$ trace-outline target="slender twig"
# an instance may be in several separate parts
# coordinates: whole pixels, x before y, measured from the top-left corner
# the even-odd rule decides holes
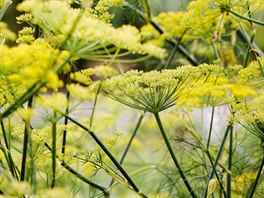
[[[178,49],[180,45],[181,41],[188,29],[185,29],[181,36],[178,40],[178,42],[174,46],[170,54],[164,67],[164,69],[170,68],[168,67],[170,66],[175,55],[178,50]]]
[[[247,42],[247,40],[251,40],[249,39],[249,35],[245,32],[241,32],[243,31],[239,29],[238,31],[237,29],[237,34],[238,36],[242,41]],[[251,45],[253,49],[256,49],[259,55],[260,56],[264,56],[264,53],[255,42],[251,42],[253,43]]]
[[[231,128],[232,123],[228,123],[228,126],[227,127],[222,141],[216,156],[213,167],[217,167],[217,165],[221,155],[224,148],[225,143],[229,132]],[[214,170],[212,170],[209,176],[207,185],[208,187],[209,181],[213,178],[214,172]],[[206,187],[203,193],[203,198],[206,198],[207,196],[207,189]]]
[[[84,182],[101,191],[104,193],[105,197],[106,198],[110,197],[109,194],[109,193],[106,188],[94,182],[88,178],[87,178],[79,173],[66,163],[63,159],[59,158],[58,154],[56,157],[61,162],[61,166],[63,167],[71,173],[75,175],[78,178]],[[52,149],[49,144],[45,142],[46,143],[44,143],[47,148],[52,152]]]
[[[128,152],[128,150],[129,150],[133,140],[134,140],[134,138],[136,135],[141,123],[143,118],[145,114],[146,113],[142,114],[141,114],[135,127],[129,140],[129,141],[126,146],[125,150],[124,150],[120,160],[119,161],[119,162],[121,166]],[[113,178],[110,183],[109,186],[110,187],[114,182],[114,178]]]
[[[98,190],[102,191],[105,197],[105,198],[109,198],[110,196],[110,195],[106,188],[101,186],[96,183],[92,182],[92,181],[85,177],[80,174],[67,164],[63,161],[62,160],[61,164],[63,167],[67,169],[67,170],[78,178],[85,182],[86,183],[87,183],[93,187],[98,189]]]
[[[238,17],[242,19],[244,19],[248,21],[259,25],[264,26],[264,22],[260,21],[247,17],[244,16],[231,10],[229,10],[229,12]]]
[[[103,84],[100,84],[97,90],[95,97],[93,106],[91,115],[90,120],[89,127],[92,128],[92,126],[95,110],[97,104],[98,98],[98,96],[99,95],[102,85]]]
[[[207,141],[207,145],[206,148],[208,149],[210,145],[211,136],[212,132],[213,125],[214,115],[215,108],[213,105],[212,110],[210,124],[209,133]]]
[[[158,125],[160,129],[160,131],[164,140],[168,150],[176,167],[177,168],[180,175],[186,187],[193,198],[197,198],[198,197],[195,193],[191,186],[190,186],[189,182],[186,177],[180,164],[178,161],[171,145],[164,129],[158,113],[155,113],[154,115]]]
[[[263,77],[264,77],[264,68],[262,63],[259,59],[258,57],[258,53],[254,50],[253,51],[253,47],[251,43],[246,36],[245,37],[248,44],[252,49],[251,50],[253,53],[255,57],[256,58],[259,65],[260,70]],[[240,26],[242,31],[244,35],[246,35],[246,32],[240,22]]]
[[[212,160],[211,154],[210,154],[209,150],[206,150],[205,152],[208,157],[212,167],[212,171],[213,171],[216,177],[221,189],[223,193],[225,198],[231,198],[229,197],[228,197],[225,191],[223,184],[223,182],[221,181],[216,169]]]
[[[259,166],[259,170],[255,179],[252,188],[251,186],[251,190],[249,196],[246,197],[251,198],[252,198],[254,194],[256,188],[262,172],[262,170],[264,166],[264,154],[262,160],[260,167]]]
[[[64,113],[58,110],[57,110],[60,114],[66,117],[68,117],[69,120],[81,128],[89,134],[99,146],[105,153],[107,155],[117,168],[127,180],[128,182],[136,193],[140,196],[145,198],[148,197],[139,190],[139,189],[127,173],[117,160],[115,158],[112,154],[102,142],[96,135],[95,133],[77,121]]]
[[[0,10],[0,21],[1,21],[5,14],[8,8],[12,3],[12,1],[10,0],[5,0],[3,5],[2,6]]]
[[[54,188],[55,187],[56,175],[56,142],[57,126],[57,117],[56,112],[54,112],[54,116],[53,118],[54,120],[52,122],[52,175],[51,188]]]
[[[68,119],[66,116],[64,119],[64,123],[65,127],[63,131],[62,144],[62,148],[61,152],[64,157],[65,155],[66,146],[67,132]],[[65,114],[68,114],[69,113],[70,97],[70,92],[67,90],[66,94],[67,100]],[[66,78],[67,78],[66,83],[67,84],[69,84],[71,82],[70,73],[71,72],[68,72]]]
[[[232,163],[233,147],[233,125],[231,125],[230,129],[229,148],[229,155],[228,164],[228,168],[230,171],[231,172],[227,173],[227,196],[230,197],[231,197],[231,185],[232,175],[231,171],[232,167]]]
[[[29,126],[28,128],[29,124],[29,121],[25,121],[24,136],[23,145],[22,160],[21,167],[20,180],[23,181],[24,181],[25,177],[26,167],[26,162],[28,146],[29,134],[29,130],[28,132]],[[28,101],[28,108],[31,108],[32,106],[33,101],[33,97],[31,96]]]
[[[165,31],[158,23],[153,20],[148,21],[147,18],[146,14],[140,10],[135,7],[136,6],[130,5],[130,4],[127,0],[126,2],[128,7],[133,10],[145,21],[150,23],[160,34],[164,34],[165,32]],[[178,49],[181,54],[185,56],[190,63],[195,66],[199,65],[198,61],[196,60],[194,56],[190,55],[190,53],[181,45],[179,45]],[[177,45],[177,43],[176,39],[171,36],[168,37],[167,42],[173,46]]]
[[[4,139],[5,146],[9,151],[9,143],[7,139],[6,129],[5,131],[5,129],[3,120],[1,120],[1,127]]]

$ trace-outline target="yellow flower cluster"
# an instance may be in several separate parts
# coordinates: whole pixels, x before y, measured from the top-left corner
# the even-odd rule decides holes
[[[160,24],[166,33],[160,35],[156,29],[149,24],[147,24],[141,28],[141,30],[146,39],[150,39],[151,42],[157,44],[162,45],[168,36],[168,35],[179,38],[183,36],[182,42],[186,42],[191,40],[200,39],[207,39],[209,38],[214,40],[220,38],[220,35],[239,26],[238,20],[233,16],[229,14],[230,10],[234,11],[243,15],[247,16],[247,9],[245,9],[245,1],[229,0],[198,0],[192,1],[188,4],[186,11],[168,12],[164,12],[153,18],[153,20]],[[252,1],[247,1],[249,5],[254,6],[258,9],[262,6],[263,8],[263,2],[255,0],[250,0]]]
[[[63,84],[56,74],[59,66],[63,65],[64,62],[69,55],[66,51],[59,52],[61,51],[54,49],[48,44],[43,40],[39,39],[28,45],[21,45],[14,47],[0,46],[0,69],[1,73],[0,82],[0,91],[1,103],[6,100],[10,102],[17,99],[20,96],[35,83],[38,82],[46,83],[46,87],[54,89],[60,88]]]
[[[92,17],[84,13],[79,9],[70,8],[67,3],[59,1],[49,1],[42,2],[30,0],[32,1],[25,1],[17,7],[21,11],[32,13],[33,18],[32,22],[38,24],[44,31],[46,35],[50,37],[51,42],[69,51],[78,57],[93,60],[100,60],[108,58],[108,56],[104,55],[102,49],[113,45],[117,48],[122,48],[134,53],[138,53],[144,55],[148,54],[160,58],[164,58],[166,55],[166,51],[152,44],[147,44],[141,43],[141,36],[139,31],[135,27],[128,25],[119,28],[115,28],[111,25],[97,18]]]
[[[173,97],[176,93],[177,88],[179,84],[178,79],[174,78],[173,74],[165,70],[161,72],[157,71],[144,72],[135,70],[131,70],[123,75],[114,76],[104,82],[102,88],[103,92],[111,97],[124,104],[130,106],[134,108],[151,112],[158,112],[163,110],[169,107],[174,105]]]
[[[260,88],[263,87],[264,83],[264,76],[263,78],[264,71],[264,67],[263,69],[264,63],[264,58],[262,57],[257,61],[253,61],[245,68],[239,71],[238,75],[238,79],[239,83],[244,84],[245,84]]]
[[[23,29],[19,31],[18,35],[19,37],[16,42],[19,43],[23,43],[28,44],[26,43],[31,43],[35,40],[34,36],[34,32],[35,32],[34,28],[30,27],[23,27]]]
[[[123,75],[115,76],[103,83],[103,92],[112,98],[124,104],[134,108],[151,112],[158,112],[170,107],[176,103],[178,105],[185,105],[191,107],[202,107],[205,105],[209,105],[213,106],[227,104],[231,104],[237,101],[241,101],[249,97],[253,97],[257,94],[255,90],[248,86],[237,84],[225,76],[226,75],[220,67],[216,65],[208,65],[204,64],[197,67],[187,66],[183,66],[173,70],[152,71],[148,72],[137,71],[133,70],[128,72]]]
[[[48,110],[51,109],[53,109],[55,111],[59,110],[62,111],[65,109],[66,109],[67,99],[65,94],[61,93],[54,93],[51,95],[42,95],[37,97],[36,100],[36,104],[37,104],[43,107]]]
[[[184,16],[184,12],[163,12],[153,18],[153,19],[163,27],[166,33],[160,35],[160,33],[149,23],[143,26],[142,25],[141,31],[144,38],[150,40],[149,42],[153,43],[157,45],[162,46],[164,42],[168,37],[168,36],[179,37],[183,36],[182,42],[183,40],[183,42],[187,41],[189,36],[187,35],[183,35],[187,28],[181,23],[182,19]]]
[[[110,14],[108,11],[110,8],[115,7],[119,7],[123,5],[123,0],[100,0],[93,9],[89,9],[88,12],[89,16],[100,19],[101,20],[108,22],[113,18],[114,18],[114,14]]]
[[[117,70],[109,66],[105,65],[100,65],[102,66],[96,66],[96,67],[83,70],[71,74],[71,79],[72,79],[80,84],[71,84],[67,85],[67,89],[70,93],[73,98],[80,100],[89,100],[94,99],[96,92],[97,92],[101,82],[99,81],[92,81],[91,76],[94,75],[101,78],[100,80],[104,80],[107,78],[118,74]]]

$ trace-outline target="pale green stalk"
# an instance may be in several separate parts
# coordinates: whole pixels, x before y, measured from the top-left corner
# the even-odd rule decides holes
[[[161,133],[166,145],[169,152],[176,167],[177,168],[180,175],[186,187],[190,194],[193,198],[197,198],[198,197],[190,185],[188,180],[184,173],[182,168],[181,167],[180,163],[178,161],[171,145],[164,129],[158,113],[155,113],[154,115],[158,125]]]
[[[52,175],[51,188],[54,188],[55,187],[56,175],[56,147],[57,147],[56,145],[57,123],[57,117],[56,112],[54,112],[54,116],[52,122]]]
[[[142,113],[139,118],[137,123],[133,131],[128,143],[127,144],[125,150],[124,150],[120,160],[119,161],[119,162],[121,166],[123,162],[134,139],[141,124],[143,118],[145,114],[144,112],[144,114]],[[110,187],[114,182],[114,178],[113,178],[110,183],[109,186]]]
[[[98,145],[105,153],[107,155],[117,168],[122,174],[128,182],[133,190],[141,197],[145,198],[148,197],[139,190],[139,189],[127,173],[117,160],[115,158],[112,154],[107,148],[96,135],[95,133],[77,121],[64,113],[58,110],[57,110],[60,114],[66,117],[68,117],[69,120],[81,128],[89,134],[94,140]]]

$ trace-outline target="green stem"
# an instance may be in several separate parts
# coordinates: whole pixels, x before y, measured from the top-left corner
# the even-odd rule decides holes
[[[244,19],[248,21],[259,25],[264,26],[264,22],[260,21],[250,18],[244,16],[231,10],[229,10],[229,12],[238,17],[242,19]]]
[[[87,178],[83,176],[76,171],[63,161],[62,160],[61,165],[71,173],[81,180],[95,188],[96,188],[101,191],[103,192],[105,198],[109,198],[110,196],[110,195],[106,188],[101,186],[96,183],[93,182]]]
[[[143,6],[144,10],[146,14],[146,19],[148,23],[151,19],[151,10],[149,4],[147,0],[141,0],[141,2]]]
[[[217,165],[221,155],[224,148],[225,143],[229,132],[231,128],[232,123],[228,123],[227,129],[226,130],[222,141],[219,149],[217,153],[217,155],[215,159],[213,167],[217,167]],[[213,178],[214,172],[214,170],[212,170],[209,176],[207,185],[208,187],[209,181]],[[203,193],[203,198],[206,198],[207,196],[207,189],[206,187]]]
[[[155,118],[160,129],[160,131],[164,140],[168,150],[176,167],[177,168],[180,175],[186,187],[193,198],[197,198],[197,196],[190,185],[181,167],[179,162],[178,161],[171,145],[164,129],[158,113],[154,113]]]
[[[231,197],[231,186],[232,176],[231,171],[232,167],[232,163],[233,147],[233,124],[230,129],[229,148],[229,155],[228,168],[230,171],[230,173],[227,173],[227,196],[230,197]]]
[[[52,177],[51,188],[54,188],[55,187],[56,175],[56,139],[57,127],[56,112],[54,112],[54,117],[52,123]]]
[[[258,62],[261,73],[264,78],[264,68],[262,63],[259,59],[258,57],[258,53],[256,51],[252,50],[251,50],[253,53]],[[245,37],[248,44],[252,49],[254,49],[251,43],[248,39],[246,35],[246,32],[241,24],[240,25],[241,29],[244,35],[244,37]]]
[[[137,132],[139,128],[143,118],[145,114],[146,113],[142,114],[141,114],[135,128],[134,129],[132,133],[132,135],[129,140],[128,144],[126,146],[125,150],[124,150],[120,160],[119,161],[119,162],[121,166],[126,156],[134,138],[135,137]],[[113,178],[110,183],[109,186],[110,187],[114,182],[114,178]]]
[[[223,68],[224,67],[223,63],[221,59],[221,57],[219,53],[219,49],[218,51],[217,46],[215,46],[215,44],[212,40],[212,45],[216,56],[219,61],[220,66]]]
[[[12,3],[12,1],[10,0],[5,0],[0,11],[0,22],[4,16],[4,15],[6,12],[8,8]]]
[[[171,52],[165,65],[164,68],[165,69],[169,68],[170,65],[176,53],[177,52],[180,45],[181,41],[183,37],[187,31],[187,29],[185,29],[185,30],[182,34],[180,38],[179,38],[177,43],[174,46]]]
[[[64,120],[65,129],[63,131],[62,144],[62,148],[61,152],[64,157],[65,155],[66,146],[67,132],[68,119],[66,116]],[[67,91],[66,95],[67,99],[65,114],[68,115],[69,111],[70,98],[70,94],[68,90]],[[67,84],[71,83],[70,74],[71,73],[67,73],[66,79],[67,77],[66,84]]]
[[[20,181],[24,181],[25,180],[26,164],[27,153],[28,147],[29,132],[28,128],[29,130],[29,124],[26,120],[25,124],[24,133],[23,148],[22,157],[21,170],[20,177]],[[30,97],[28,102],[28,106],[29,108],[32,107],[33,97]]]
[[[228,198],[226,197],[230,198],[231,197],[227,195],[224,189],[223,183],[221,181],[217,172],[216,167],[215,167],[213,162],[212,159],[211,155],[209,151],[210,150],[206,150],[206,153],[208,157],[212,167],[212,171],[213,171],[216,177],[221,189],[223,193],[225,198]]]
[[[139,194],[141,197],[146,198],[147,196],[142,193],[130,177],[127,173],[115,158],[112,154],[107,148],[100,140],[95,134],[95,133],[77,121],[69,116],[58,110],[57,110],[60,114],[66,117],[72,122],[87,132],[94,140],[105,153],[107,155],[117,168],[122,174],[126,179],[131,186],[137,194]]]
[[[207,142],[207,144],[206,148],[208,149],[210,145],[211,136],[212,132],[213,124],[214,114],[215,108],[213,105],[212,110],[210,123],[209,134]]]
[[[252,48],[249,46],[252,46],[254,39],[255,34],[254,27],[253,23],[251,22],[250,21],[250,25],[252,29],[252,33],[250,39],[250,45],[247,46],[247,50],[246,57],[244,62],[243,67],[244,68],[247,66],[250,52],[250,48]],[[250,9],[250,6],[247,0],[247,9],[249,18],[253,18],[252,17]]]
[[[263,156],[261,164],[259,168],[259,170],[255,179],[249,195],[248,198],[252,198],[254,194],[256,188],[262,172],[262,170],[264,166],[264,156]]]
[[[9,142],[8,142],[6,133],[4,125],[3,120],[1,120],[1,127],[4,139],[4,142],[7,149],[9,150]]]
[[[0,151],[1,149],[5,157],[9,170],[13,177],[17,179],[18,181],[18,176],[16,171],[16,167],[13,160],[10,152],[3,143],[2,141],[0,144]]]
[[[137,14],[139,14],[141,18],[147,22],[149,22],[160,34],[164,34],[166,32],[160,26],[160,25],[153,20],[148,21],[146,14],[144,13],[140,10],[135,7],[136,6],[130,5],[130,4],[127,0],[126,2],[128,7],[137,12]],[[181,54],[184,55],[191,64],[196,66],[199,65],[198,61],[181,45],[180,44],[178,49]],[[167,42],[173,46],[177,45],[177,42],[174,37],[170,36],[169,37],[167,40]]]
[[[248,42],[246,41],[251,39],[249,39],[249,35],[245,32],[242,32],[239,28],[239,30],[237,30],[237,33],[238,37],[244,42]],[[257,44],[253,42],[252,45],[253,49],[256,49],[259,54],[259,56],[264,56],[264,52],[261,50]]]
[[[79,173],[70,166],[63,160],[60,160],[61,159],[57,156],[55,157],[58,159],[59,159],[61,163],[61,166],[65,168],[68,171],[73,174],[82,181],[101,191],[103,192],[106,198],[110,197],[109,194],[109,193],[105,187],[101,186],[98,184],[85,177]],[[52,149],[49,144],[45,142],[46,143],[44,143],[47,148],[52,152]]]
[[[99,95],[102,85],[102,84],[100,84],[96,93],[93,106],[91,115],[90,120],[89,127],[92,128],[92,126],[95,110],[97,104],[98,98],[98,96]]]
[[[249,46],[248,44],[247,51],[245,59],[243,66],[243,68],[247,68],[246,67],[248,63],[250,51],[252,45],[254,40],[255,33],[253,32],[250,38],[250,42],[249,40],[250,44]]]

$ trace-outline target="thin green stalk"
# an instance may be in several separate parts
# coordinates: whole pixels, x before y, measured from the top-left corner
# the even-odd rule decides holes
[[[225,143],[229,132],[231,128],[232,123],[228,123],[227,129],[226,130],[222,141],[219,149],[216,156],[213,167],[217,167],[217,165],[221,155],[224,148]],[[214,172],[214,170],[212,170],[209,176],[207,185],[208,187],[209,181],[213,178]],[[203,193],[203,198],[206,198],[207,196],[207,187],[206,187]]]
[[[244,19],[248,21],[259,25],[264,26],[264,22],[260,21],[247,17],[244,16],[231,10],[229,10],[229,12],[238,17],[242,19]]]
[[[148,197],[139,190],[139,189],[127,173],[115,158],[112,154],[107,148],[95,134],[95,133],[77,121],[69,116],[58,110],[57,111],[62,115],[68,117],[69,120],[87,132],[94,140],[100,147],[110,159],[126,179],[136,193],[140,196],[144,198]]]
[[[246,57],[244,62],[243,67],[244,68],[247,66],[250,52],[250,48],[252,48],[249,46],[252,46],[254,39],[255,35],[254,26],[252,22],[250,22],[251,27],[253,31],[252,32],[250,39],[250,45],[247,46],[247,50]],[[248,14],[249,18],[253,18],[252,17],[248,1],[247,2],[247,6]]]
[[[19,177],[17,172],[17,168],[12,157],[9,143],[10,143],[7,138],[7,136],[5,128],[3,121],[2,119],[1,122],[1,127],[4,138],[4,142],[2,143],[1,141],[1,146],[5,156],[8,166],[9,169],[11,173],[14,177],[15,178],[18,180]]]
[[[0,142],[0,148],[2,151],[5,157],[8,167],[9,170],[13,177],[17,179],[18,180],[17,172],[16,171],[16,167],[12,158],[10,151],[8,150],[3,142]]]
[[[121,166],[126,156],[134,138],[136,135],[141,123],[143,118],[145,114],[146,113],[142,114],[141,114],[139,118],[135,128],[134,129],[127,145],[126,146],[125,150],[124,150],[120,160],[119,161],[119,162]],[[110,183],[109,186],[110,187],[114,182],[114,178],[113,178]]]
[[[247,38],[249,41],[250,39],[248,39],[249,36],[245,31],[244,33],[240,30],[241,29],[237,30],[237,34],[240,39],[245,42],[247,42]],[[256,49],[260,56],[264,56],[264,52],[261,50],[257,44],[253,42],[252,45],[253,48]]]
[[[57,125],[56,112],[54,112],[54,117],[52,123],[52,175],[51,188],[54,188],[55,187],[56,175],[56,141]]]
[[[24,181],[25,180],[26,166],[26,162],[28,146],[29,133],[28,129],[30,128],[29,125],[30,125],[26,120],[25,124],[24,133],[23,148],[22,157],[21,170],[20,177],[20,181]],[[30,97],[28,102],[28,106],[29,108],[32,107],[33,97]]]
[[[251,50],[250,50],[254,40],[255,34],[254,32],[253,32],[250,38],[250,42],[249,40],[250,43],[251,44],[247,46],[247,51],[245,59],[243,66],[243,68],[246,68],[247,64],[248,64],[249,56]]]
[[[147,0],[141,0],[142,6],[143,4],[144,11],[146,14],[146,19],[148,23],[150,21],[152,17],[151,16],[151,10],[149,4]]]
[[[193,198],[197,198],[198,197],[193,190],[189,183],[189,182],[186,177],[181,167],[179,162],[178,161],[171,145],[164,129],[161,121],[159,115],[159,113],[155,113],[154,115],[158,125],[160,129],[160,131],[164,140],[168,150],[179,173],[187,189]]]
[[[29,149],[30,165],[30,178],[31,184],[33,187],[33,193],[36,194],[37,190],[37,181],[36,177],[35,164],[35,154],[33,148],[34,142],[32,140],[31,136],[29,136]],[[30,126],[29,125],[30,134],[32,134]]]
[[[97,104],[98,98],[98,96],[100,92],[102,84],[100,84],[97,90],[95,97],[93,106],[91,115],[90,120],[89,126],[91,129],[92,125],[94,116],[95,110]]]
[[[248,44],[252,48],[251,50],[253,53],[258,62],[262,76],[264,77],[264,68],[262,63],[259,59],[258,57],[258,53],[254,50],[253,49],[254,49],[251,43],[246,36],[246,32],[240,22],[240,26],[245,38],[246,38],[246,40]]]
[[[214,43],[212,40],[212,45],[216,56],[219,61],[220,66],[223,68],[224,66],[222,60],[221,62],[221,58],[219,52],[217,48],[217,45],[216,47]]]
[[[229,155],[228,164],[228,168],[230,171],[230,173],[227,173],[227,196],[230,197],[231,197],[231,188],[232,174],[231,176],[232,163],[233,147],[233,124],[230,128],[230,132],[229,136],[230,134],[229,143]]]
[[[170,54],[164,67],[164,69],[170,68],[169,67],[176,53],[177,52],[180,45],[181,41],[183,37],[187,31],[187,29],[185,29],[185,30],[182,34],[180,38],[179,38],[177,43],[174,46]]]
[[[214,165],[213,161],[212,160],[211,154],[210,154],[209,150],[206,150],[206,153],[208,157],[212,167],[212,171],[213,171],[216,177],[222,191],[222,194],[223,192],[225,198],[231,198],[226,194],[223,184],[220,179],[215,166]]]
[[[75,170],[70,166],[62,159],[62,161],[57,155],[56,158],[60,160],[61,164],[61,166],[65,168],[68,171],[73,174],[82,181],[101,191],[103,192],[106,198],[110,197],[109,193],[106,188],[96,183],[82,175]],[[45,142],[46,143],[44,143],[47,148],[52,152],[52,149],[49,144]]]
[[[215,108],[213,105],[212,110],[210,123],[209,134],[207,141],[207,145],[206,148],[208,149],[210,145],[211,136],[212,132],[213,125],[214,115]]]
[[[66,116],[64,119],[64,125],[66,126],[64,130],[63,131],[62,144],[62,148],[61,152],[64,157],[65,155],[66,146],[67,132],[68,119]],[[67,90],[66,94],[67,100],[65,113],[67,116],[69,112],[70,96],[70,92]],[[72,83],[71,82],[70,73],[67,73],[66,79],[67,77],[66,84]]]
[[[3,120],[1,120],[1,127],[4,139],[4,142],[7,149],[9,150],[9,142],[8,142],[6,133],[4,125]]]
[[[63,161],[62,160],[61,165],[71,173],[81,180],[95,188],[103,192],[105,198],[109,198],[110,196],[109,191],[108,193],[107,188],[101,186],[96,183],[93,182],[87,178],[83,176],[76,171]]]
[[[10,0],[5,0],[0,11],[0,22],[4,16],[4,15],[6,12],[8,8],[12,3],[12,1]]]
[[[153,20],[148,21],[146,14],[132,5],[127,1],[126,2],[128,7],[137,12],[141,18],[147,22],[151,22],[150,23],[160,34],[164,34],[165,32],[161,26]],[[185,56],[190,63],[195,66],[199,65],[198,61],[196,60],[194,56],[189,53],[182,45],[179,45],[178,49],[181,54]],[[171,36],[168,37],[167,42],[173,46],[177,45],[177,41]]]
[[[259,166],[259,170],[255,179],[252,188],[251,186],[251,190],[249,196],[246,197],[251,198],[252,198],[254,194],[256,188],[262,172],[262,170],[264,166],[264,154],[262,160],[260,167]]]

